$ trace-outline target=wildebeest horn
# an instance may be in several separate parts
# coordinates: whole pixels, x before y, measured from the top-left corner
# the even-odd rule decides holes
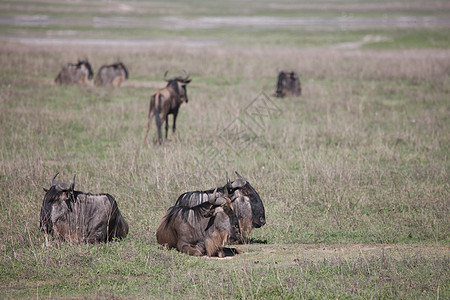
[[[235,170],[236,175],[240,178],[242,178],[242,176],[236,171]]]
[[[53,177],[50,182],[50,187],[54,185],[54,180],[57,176],[59,173],[58,171]]]
[[[75,173],[69,187],[69,190],[72,191],[74,190],[75,178],[76,174]]]
[[[211,196],[210,194],[209,201],[212,205],[213,204],[214,204],[217,197],[216,192],[217,192],[217,188],[215,188],[214,192],[213,192]]]
[[[183,69],[183,73],[184,72],[186,76],[183,80],[184,81],[188,80],[188,79],[190,75],[190,74]]]
[[[231,188],[231,183],[230,179],[228,175],[228,172],[226,172],[227,183],[227,187],[230,188]]]
[[[168,69],[164,74],[164,80],[168,82],[170,80],[166,78],[168,71]]]

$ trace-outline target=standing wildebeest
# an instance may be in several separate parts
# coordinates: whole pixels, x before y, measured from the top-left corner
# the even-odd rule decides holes
[[[281,71],[278,76],[278,80],[275,95],[276,97],[295,96],[300,96],[301,94],[301,86],[300,81],[298,75],[294,72],[289,72]]]
[[[55,83],[59,85],[64,84],[73,85],[80,84],[84,84],[89,78],[89,80],[93,78],[93,73],[92,68],[88,60],[82,60],[81,62],[79,59],[77,64],[70,63],[64,66],[58,75],[55,79]]]
[[[186,85],[190,83],[189,74],[184,71],[186,76],[184,78],[179,76],[168,79],[166,77],[168,71],[166,71],[164,75],[164,80],[168,82],[166,87],[162,89],[158,89],[151,97],[148,118],[148,122],[144,139],[144,144],[146,143],[146,139],[149,131],[152,117],[155,116],[156,124],[158,132],[158,141],[160,145],[162,142],[162,136],[161,129],[162,123],[166,122],[165,126],[166,140],[168,136],[168,115],[173,113],[173,135],[176,140],[175,130],[176,132],[176,119],[180,105],[184,102],[188,103],[188,98],[186,89]]]
[[[40,215],[40,228],[44,233],[49,234],[58,240],[67,241],[76,243],[85,242],[91,243],[111,241],[114,238],[125,238],[128,233],[128,225],[118,209],[115,199],[110,194],[93,194],[74,191],[75,174],[70,185],[60,182],[53,181],[59,173],[58,173],[50,180],[50,187],[48,190],[44,188],[45,193]]]
[[[128,70],[122,62],[118,62],[110,65],[104,65],[99,69],[95,78],[94,83],[97,86],[108,86],[119,87],[123,81],[125,81],[129,76]]]
[[[235,199],[232,204],[239,221],[242,237],[241,242],[247,242],[246,238],[251,232],[253,228],[258,228],[262,226],[266,223],[264,206],[260,197],[256,191],[250,184],[247,179],[244,178],[236,172],[238,179],[231,182],[227,173],[227,183],[225,186],[216,188],[219,194],[230,194],[232,199]],[[183,193],[178,199],[175,206],[186,206],[193,207],[207,201],[208,197],[214,192],[214,188],[207,191],[198,191]]]
[[[166,245],[167,249],[175,248],[179,251],[194,256],[201,256],[203,255],[225,257],[223,246],[229,241],[239,240],[241,237],[238,219],[231,204],[233,200],[229,198],[227,194],[219,195],[215,191],[204,199],[207,201],[193,207],[181,206],[172,206],[162,219],[156,233],[157,240],[160,245]],[[242,251],[236,249],[239,254]]]

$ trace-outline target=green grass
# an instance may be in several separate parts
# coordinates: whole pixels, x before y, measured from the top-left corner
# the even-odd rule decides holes
[[[59,24],[46,27],[1,25],[0,36],[42,37],[59,30],[76,30],[75,38],[128,39],[167,39],[168,45],[121,47],[83,44],[23,44],[17,41],[0,42],[0,253],[0,295],[7,298],[55,297],[117,298],[328,299],[344,298],[361,299],[450,299],[449,262],[449,126],[450,58],[448,33],[442,28],[329,30],[258,29],[250,28],[172,29],[155,27],[103,28]],[[225,185],[225,172],[232,174],[236,170],[246,177],[260,194],[266,209],[267,225],[252,232],[251,238],[261,243],[239,246],[247,252],[229,259],[197,258],[159,248],[154,234],[162,216],[183,192]],[[39,212],[50,178],[60,170],[60,180],[69,181],[75,173],[77,190],[95,193],[106,192],[114,196],[131,230],[124,241],[93,245],[71,245],[53,242],[51,247],[44,247],[44,238],[39,229]],[[418,0],[405,10],[402,2],[358,2],[372,9],[360,11],[353,1],[332,2],[304,2],[293,10],[275,9],[269,1],[240,10],[234,2],[213,7],[202,0],[191,6],[183,2],[156,3],[140,2],[131,3],[143,9],[139,18],[158,19],[169,9],[172,15],[190,18],[231,14],[289,16],[310,5],[308,12],[319,17],[332,17],[349,11],[360,16],[376,16],[389,7],[394,14],[447,16],[449,10]],[[165,142],[161,147],[142,145],[150,95],[164,84],[163,75],[166,70],[175,75],[184,69],[191,73],[192,82],[188,87],[189,103],[181,107],[177,122],[179,142]],[[130,70],[130,79],[119,89],[102,89],[90,85],[79,87],[54,86],[53,81],[63,64],[88,57],[96,73],[100,65],[120,58]],[[256,97],[273,94],[278,71],[289,68],[299,73],[303,90],[301,98],[271,99],[278,109],[278,114],[265,118],[261,128],[242,110]],[[0,1],[16,8],[0,12],[0,16],[33,15],[46,10],[56,18],[66,19],[65,5],[71,5],[75,19],[110,15],[127,16],[115,1],[106,12],[99,2],[74,2],[60,6],[36,1],[24,11],[27,1]],[[182,46],[171,41],[218,40],[218,45]],[[335,46],[363,41],[368,35],[383,38],[349,49]],[[224,128],[245,123],[251,128],[237,136]],[[152,123],[150,141],[156,137],[156,129]]]

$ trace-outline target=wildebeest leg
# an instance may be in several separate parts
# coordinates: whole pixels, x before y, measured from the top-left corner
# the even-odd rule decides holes
[[[158,142],[161,146],[162,142],[162,131],[161,133],[162,122],[159,113],[159,111],[156,111],[155,114],[155,118],[158,134]],[[163,119],[164,121],[164,118]]]
[[[178,112],[178,110],[176,110],[173,114],[174,118],[173,116],[173,127],[172,125],[174,140],[177,141],[176,128],[176,120]]]
[[[169,125],[168,118],[169,114],[167,114],[165,120],[166,124],[165,125],[165,137],[167,141],[168,138],[168,129]]]
[[[203,254],[197,249],[189,245],[183,245],[181,248],[180,252],[186,253],[193,256],[203,256]]]

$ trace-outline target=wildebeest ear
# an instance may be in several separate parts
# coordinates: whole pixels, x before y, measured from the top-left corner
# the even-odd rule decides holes
[[[191,79],[187,80],[184,81],[185,84],[189,84],[191,81]]]

